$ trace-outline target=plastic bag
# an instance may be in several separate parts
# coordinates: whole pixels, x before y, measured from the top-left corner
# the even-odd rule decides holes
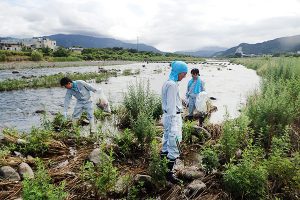
[[[106,112],[110,113],[111,111],[110,107],[109,102],[103,91],[101,91],[100,94],[99,100],[97,104],[96,105],[105,112]]]
[[[206,113],[207,111],[207,104],[206,104],[208,99],[208,95],[207,92],[203,91],[199,93],[196,98],[195,106],[197,111],[201,113]]]

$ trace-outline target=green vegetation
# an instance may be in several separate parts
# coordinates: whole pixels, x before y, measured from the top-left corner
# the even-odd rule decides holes
[[[300,188],[299,179],[300,160],[299,153],[299,139],[293,139],[300,129],[299,121],[300,119],[300,58],[294,58],[282,57],[278,58],[264,57],[260,58],[233,59],[233,62],[239,63],[256,70],[262,77],[261,88],[249,97],[245,112],[238,118],[234,120],[227,120],[223,126],[223,134],[220,141],[221,147],[221,155],[225,155],[228,164],[223,178],[226,190],[230,192],[234,198],[238,199],[242,198],[249,199],[298,199]],[[243,149],[242,158],[235,160],[234,152],[238,149]]]
[[[23,198],[27,199],[24,194],[40,195],[45,194],[53,196],[58,200],[63,195],[65,199],[68,191],[70,198],[77,195],[78,199],[115,199],[120,198],[137,199],[142,196],[146,198],[154,194],[160,197],[166,197],[170,191],[165,185],[166,160],[161,160],[157,134],[162,137],[162,131],[155,126],[162,112],[159,97],[155,96],[149,88],[149,83],[137,82],[129,86],[123,102],[119,107],[113,109],[113,114],[117,115],[117,123],[123,123],[119,133],[115,134],[104,133],[101,138],[90,136],[84,137],[80,135],[80,128],[69,121],[65,120],[62,115],[56,115],[53,121],[43,120],[43,128],[35,129],[28,135],[18,134],[15,130],[4,129],[3,133],[5,137],[4,142],[0,144],[0,161],[1,165],[21,159],[13,155],[14,150],[26,155],[42,156],[50,170],[43,170],[43,178],[38,178],[40,187],[33,181],[34,187],[29,190],[29,180],[23,181]],[[202,179],[207,186],[205,193],[209,196],[217,191],[219,199],[222,192],[226,198],[235,199],[289,199],[294,200],[299,199],[300,191],[300,142],[299,138],[300,126],[300,73],[299,68],[300,58],[265,58],[238,59],[234,62],[245,63],[256,70],[262,77],[260,90],[250,96],[246,106],[239,117],[234,119],[228,118],[214,129],[204,126],[211,131],[211,138],[202,146],[203,141],[191,141],[194,122],[185,121],[183,129],[183,150],[185,163],[189,163],[189,153],[198,152],[201,148],[202,164],[207,176]],[[127,180],[120,196],[114,196],[119,176],[131,173],[132,177],[136,174],[149,174],[156,187],[153,191],[147,191],[147,181],[141,181]],[[90,152],[95,148],[101,147],[100,162],[96,164],[86,161]],[[57,164],[67,157],[69,164],[61,169],[57,168]],[[186,182],[182,188],[177,187],[175,194],[183,194],[186,187],[190,182]],[[95,111],[95,115],[100,119],[106,118],[101,111]],[[20,144],[16,142],[16,138],[22,138],[27,141]],[[76,149],[77,153],[71,155],[71,149]],[[38,192],[42,186],[44,191]],[[39,199],[39,195],[31,198]],[[64,186],[56,186],[60,183]],[[195,194],[195,199],[199,197]]]
[[[244,147],[250,142],[251,132],[250,128],[248,126],[250,122],[247,116],[243,115],[242,114],[239,118],[231,120],[227,119],[224,123],[222,129],[222,134],[220,140],[221,153],[224,158],[228,162],[235,156],[235,152],[240,148]]]
[[[100,158],[101,162],[100,161],[99,165],[95,166],[91,162],[87,162],[82,168],[82,179],[89,182],[95,187],[97,188],[98,194],[100,196],[105,196],[108,191],[113,188],[117,180],[118,174],[117,168],[113,166],[113,162],[114,160],[112,151],[111,150],[109,155],[108,155],[103,151],[102,150],[100,154]]]
[[[101,82],[108,79],[110,76],[114,76],[116,74],[114,73],[104,73],[90,72],[88,73],[69,73],[65,74],[61,73],[47,76],[44,76],[26,79],[9,79],[2,81],[0,81],[0,92],[3,91],[8,91],[21,89],[30,88],[45,88],[56,87],[60,87],[59,80],[64,77],[67,76],[73,80],[88,80],[95,79],[97,83],[98,82]]]
[[[158,145],[156,141],[154,139],[151,143],[150,163],[149,166],[149,173],[154,181],[159,187],[164,186],[165,186],[166,182],[166,179],[165,174],[166,174],[168,170],[167,166],[167,162],[168,162],[166,158],[162,159],[160,157],[160,150]]]
[[[136,121],[138,117],[139,113],[143,111],[148,114],[150,118],[154,119],[158,119],[162,113],[160,97],[159,99],[150,89],[150,87],[149,80],[147,84],[143,81],[139,81],[134,84],[130,84],[128,87],[128,92],[125,94],[123,103],[126,110],[129,116],[132,120],[132,121]]]
[[[213,149],[209,147],[207,147],[201,151],[201,155],[203,156],[202,161],[202,163],[206,172],[209,173],[211,173],[213,170],[218,168],[220,164],[219,163],[218,153]]]
[[[69,194],[64,191],[65,186],[65,182],[63,180],[59,186],[55,186],[54,184],[51,184],[51,178],[48,174],[42,161],[38,159],[36,163],[37,163],[37,169],[35,173],[35,178],[31,179],[27,177],[22,181],[23,191],[22,198],[25,200],[48,199],[46,200],[65,200],[68,195]]]
[[[134,151],[135,141],[135,136],[130,129],[126,128],[123,132],[123,133],[118,134],[115,138],[115,142],[119,148],[123,156],[124,154],[124,157],[130,157],[132,152]]]
[[[236,165],[230,164],[227,168],[224,175],[224,181],[225,187],[232,195],[236,199],[266,199],[267,189],[267,171],[263,165],[259,165],[250,160],[243,160],[242,162]]]
[[[185,121],[184,123],[183,121],[182,133],[182,137],[184,138],[182,138],[185,143],[191,143],[192,141],[192,133],[194,129],[194,125],[195,125],[197,124],[193,121]]]
[[[140,74],[140,70],[138,68],[136,71],[132,72],[132,69],[125,69],[124,71],[123,69],[122,75],[127,76]]]
[[[183,60],[188,62],[201,61],[204,59],[184,55],[169,53],[161,54],[163,53],[157,53],[141,51],[137,51],[134,49],[112,48],[90,48],[84,49],[81,53],[71,52],[70,50],[60,47],[54,51],[48,48],[38,49],[33,51],[29,49],[24,49],[21,51],[16,51],[0,50],[0,61],[22,61],[31,60],[36,61],[40,60],[51,61],[69,61],[92,60],[113,60],[136,61],[153,61],[155,62],[160,61],[164,61]],[[36,56],[31,56],[38,53],[39,54],[35,60]]]
[[[36,51],[32,51],[31,54],[31,60],[34,61],[41,61],[43,57],[43,54],[40,52]]]

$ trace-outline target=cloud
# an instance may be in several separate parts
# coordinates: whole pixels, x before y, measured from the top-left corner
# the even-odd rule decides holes
[[[136,41],[137,36],[141,43],[152,45],[163,51],[172,51],[196,49],[208,46],[218,46],[231,47],[243,42],[254,43],[285,36],[300,34],[299,14],[300,0],[269,0],[265,1],[255,0],[172,0],[112,0],[108,1],[100,0],[87,0],[83,1],[75,0],[1,0],[0,5],[0,36],[27,37],[47,35],[59,33],[82,34],[109,37],[126,41]]]

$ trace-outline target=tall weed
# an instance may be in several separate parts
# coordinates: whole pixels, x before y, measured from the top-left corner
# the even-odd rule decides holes
[[[240,148],[247,146],[251,138],[252,132],[252,130],[247,126],[251,123],[249,119],[246,115],[242,114],[241,116],[235,119],[229,120],[228,118],[224,123],[222,129],[222,134],[220,140],[221,150],[225,157],[227,162],[229,162],[231,158],[233,158],[237,149]]]
[[[87,162],[86,164],[81,167],[81,178],[86,181],[88,181],[92,184],[93,184],[96,189],[98,194],[103,197],[114,187],[117,181],[118,173],[118,172],[117,168],[113,166],[113,162],[114,160],[113,155],[113,151],[111,150],[109,155],[108,155],[102,150],[100,154],[100,158],[101,162],[96,166],[94,166],[92,162]]]
[[[141,81],[136,81],[136,83],[128,86],[128,92],[125,94],[123,103],[126,109],[129,113],[131,117],[134,121],[137,119],[140,112],[144,112],[149,114],[153,119],[158,119],[160,113],[161,114],[162,113],[161,108],[160,100],[150,89],[150,85],[148,80],[147,85],[144,81],[140,80]]]
[[[150,158],[149,171],[150,175],[154,181],[158,186],[165,186],[166,184],[166,174],[168,169],[167,166],[167,162],[168,162],[166,158],[165,159],[161,159],[159,151],[159,147],[156,141],[154,139],[151,143],[151,149]]]

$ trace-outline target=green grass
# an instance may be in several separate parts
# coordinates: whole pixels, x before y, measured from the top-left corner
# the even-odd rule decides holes
[[[60,79],[66,76],[67,76],[73,80],[87,80],[96,79],[96,82],[100,82],[105,80],[111,76],[115,76],[115,73],[102,73],[91,72],[87,73],[69,73],[65,74],[61,73],[53,75],[37,77],[36,78],[24,79],[11,79],[5,80],[0,82],[0,91],[7,91],[24,89],[29,88],[45,88],[56,87],[60,87],[59,83]]]

